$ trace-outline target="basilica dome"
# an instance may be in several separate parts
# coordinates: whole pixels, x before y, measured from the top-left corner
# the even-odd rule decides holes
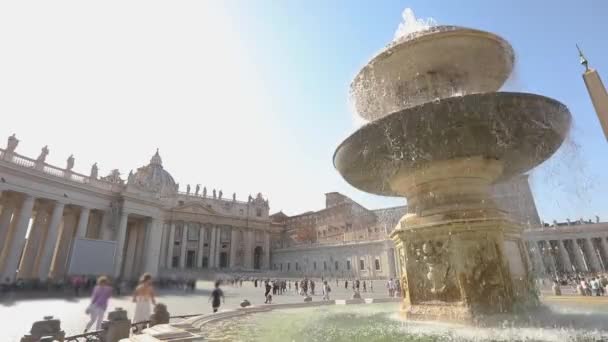
[[[162,165],[162,160],[157,149],[156,153],[152,157],[148,165],[138,168],[136,172],[129,177],[129,184],[130,184],[142,190],[156,193],[163,197],[167,197],[174,196],[177,192],[177,185],[170,173],[165,170]]]

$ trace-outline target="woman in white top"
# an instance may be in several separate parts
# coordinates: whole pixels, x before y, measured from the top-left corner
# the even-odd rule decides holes
[[[144,322],[149,321],[152,309],[152,306],[156,304],[155,298],[155,294],[152,282],[152,276],[147,273],[141,276],[139,285],[136,288],[133,294],[133,302],[135,302],[135,311],[133,319],[134,323]],[[138,331],[141,327],[137,326]]]

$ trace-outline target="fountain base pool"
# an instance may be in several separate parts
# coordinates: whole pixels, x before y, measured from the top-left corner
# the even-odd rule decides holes
[[[519,318],[535,320],[527,324],[517,324],[507,321],[498,326],[490,327],[472,327],[463,325],[425,321],[413,321],[403,320],[398,312],[398,303],[350,305],[334,305],[304,308],[279,310],[253,314],[207,324],[201,328],[206,341],[304,341],[308,342],[321,341],[351,342],[360,341],[372,342],[391,341],[449,341],[453,342],[486,341],[541,341],[546,342],[585,341],[604,341],[608,339],[608,328],[604,324],[608,319],[608,302],[598,305],[561,304],[557,305],[549,304],[543,314]]]

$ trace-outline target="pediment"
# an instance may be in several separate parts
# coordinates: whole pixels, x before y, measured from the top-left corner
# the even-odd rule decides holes
[[[183,213],[205,214],[217,214],[217,212],[211,208],[210,208],[203,204],[199,203],[186,203],[186,204],[179,206],[175,207],[172,211]]]

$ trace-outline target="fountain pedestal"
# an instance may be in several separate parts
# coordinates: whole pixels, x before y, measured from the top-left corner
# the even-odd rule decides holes
[[[481,316],[512,312],[517,303],[532,303],[536,302],[528,276],[528,263],[526,251],[521,238],[521,228],[509,219],[507,214],[499,210],[489,195],[489,185],[502,174],[502,162],[494,159],[475,157],[436,162],[415,171],[395,175],[390,183],[392,188],[408,198],[408,211],[391,235],[398,252],[402,274],[401,279],[404,299],[402,313],[409,318],[474,321]]]

